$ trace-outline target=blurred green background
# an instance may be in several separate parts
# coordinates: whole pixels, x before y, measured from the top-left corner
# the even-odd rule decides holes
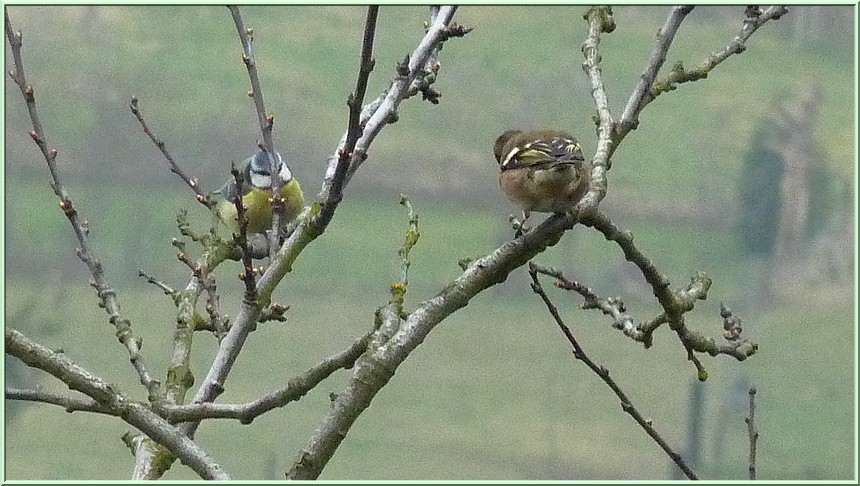
[[[714,278],[710,294],[687,319],[690,326],[719,338],[721,300],[744,319],[744,336],[760,343],[760,352],[747,361],[702,357],[711,378],[701,386],[674,334],[662,329],[649,351],[620,335],[600,313],[580,311],[576,298],[550,292],[591,358],[606,366],[638,407],[677,450],[688,451],[691,410],[700,410],[696,471],[706,479],[745,479],[747,388],[758,387],[759,479],[848,479],[856,475],[854,272],[854,12],[852,7],[791,7],[790,14],[755,33],[745,52],[726,61],[705,80],[682,86],[651,104],[615,156],[603,209],[636,236],[639,246],[678,287],[699,269]],[[579,50],[586,31],[582,6],[520,7],[461,7],[454,19],[476,30],[444,45],[437,88],[443,95],[438,106],[412,99],[401,105],[400,121],[382,131],[327,232],[303,253],[275,297],[291,307],[287,324],[265,324],[249,339],[220,401],[250,401],[342,348],[371,327],[374,309],[388,301],[387,287],[399,277],[398,249],[407,225],[398,194],[407,193],[420,215],[421,239],[413,254],[408,305],[430,298],[459,273],[458,259],[484,255],[513,236],[506,217],[516,209],[499,193],[491,147],[496,135],[513,126],[566,127],[579,134],[587,151],[594,151],[593,105]],[[90,220],[92,240],[153,370],[165,376],[175,309],[159,290],[136,277],[138,267],[180,289],[190,274],[174,257],[175,213],[185,207],[201,231],[212,221],[142,133],[127,105],[137,94],[147,120],[185,170],[213,190],[228,176],[229,163],[249,156],[259,136],[234,26],[224,7],[10,6],[11,21],[25,34],[23,55],[49,141],[60,150],[59,168],[78,209]],[[520,270],[444,322],[406,362],[356,423],[321,479],[666,479],[675,474],[666,456],[624,412],[608,388],[576,360]],[[74,254],[76,243],[48,185],[48,170],[28,135],[29,121],[17,87],[5,76],[5,324],[50,347],[62,347],[70,357],[138,399],[145,397],[88,283],[87,271]],[[245,23],[255,29],[255,45],[267,107],[275,116],[275,141],[310,197],[318,192],[325,163],[346,128],[346,95],[353,89],[364,20],[364,7],[243,7]],[[768,258],[746,248],[740,229],[747,213],[740,180],[776,107],[794,101],[813,78],[819,82],[822,97],[813,132],[823,186],[812,220],[836,221],[805,241],[797,268],[803,286],[773,286]],[[127,479],[134,461],[119,439],[127,427],[113,418],[9,401],[5,402],[5,479]],[[349,375],[342,371],[297,402],[261,417],[248,426],[226,421],[204,423],[196,439],[235,479],[281,479]],[[621,252],[593,231],[578,227],[537,259],[587,283],[603,296],[620,295],[638,321],[659,312],[650,290]],[[603,70],[613,113],[618,116],[643,67],[667,7],[614,7],[618,29],[602,39]],[[691,67],[728,43],[740,27],[744,6],[697,7],[681,28],[667,61]],[[395,65],[420,40],[426,7],[382,6],[368,100],[388,86]],[[6,358],[6,385],[63,390],[54,379]],[[221,301],[232,316],[239,300],[238,263],[220,268]],[[216,341],[203,333],[195,338],[194,374],[204,376]],[[194,479],[194,472],[176,463],[166,479]],[[701,400],[696,408],[689,401],[697,386]],[[5,69],[12,65],[7,41]]]

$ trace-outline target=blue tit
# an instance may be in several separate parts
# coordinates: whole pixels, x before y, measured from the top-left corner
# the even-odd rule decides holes
[[[581,146],[575,137],[564,131],[548,129],[530,131],[508,130],[498,137],[494,145],[494,154],[500,168],[499,179],[500,186],[506,197],[523,211],[523,222],[532,211],[562,213],[570,211],[587,191],[590,174],[590,165],[583,157]]]
[[[263,233],[272,227],[272,189],[271,166],[264,148],[258,148],[255,153],[244,162],[244,176],[242,201],[245,209],[248,222],[247,233]],[[276,152],[280,178],[283,182],[281,194],[285,201],[285,218],[287,222],[292,221],[304,207],[304,197],[301,187],[280,155]],[[215,215],[234,235],[240,232],[235,201],[238,196],[234,179],[232,177],[217,191],[224,199],[216,206]]]

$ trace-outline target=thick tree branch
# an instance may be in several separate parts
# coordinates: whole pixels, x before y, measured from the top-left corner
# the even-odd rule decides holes
[[[307,446],[302,449],[287,476],[291,480],[316,479],[347,434],[349,429],[358,417],[367,407],[374,396],[392,378],[395,367],[386,366],[379,358],[379,348],[370,348],[356,360],[353,377],[343,392],[339,393],[333,403],[327,418],[316,431]],[[402,322],[395,304],[381,308],[378,312],[379,329],[397,329]]]
[[[699,479],[685,462],[679,453],[678,455],[656,430],[651,421],[646,419],[635,407],[631,401],[616,382],[610,376],[608,369],[598,365],[589,358],[569,328],[563,321],[557,309],[543,289],[538,278],[538,266],[529,263],[529,273],[532,279],[531,288],[536,294],[540,296],[557,325],[573,348],[574,357],[581,361],[599,377],[616,395],[621,402],[623,410],[631,416],[664,451],[684,473],[690,481]]]
[[[55,352],[32,341],[16,330],[6,328],[5,333],[5,352],[17,358],[29,366],[43,370],[60,380],[70,388],[89,396],[109,413],[121,417],[124,421],[137,428],[167,449],[204,479],[230,480],[229,475],[205,452],[176,428],[150,410],[147,406],[131,401],[110,384],[76,364],[62,353]]]
[[[135,458],[135,465],[131,477],[131,481],[145,481],[156,480],[162,477],[175,459],[168,451],[148,437],[142,434],[134,434],[127,432],[121,437],[131,451]]]
[[[86,219],[82,221],[58,173],[56,162],[58,149],[49,149],[46,135],[36,109],[34,87],[27,85],[21,53],[22,43],[22,32],[13,30],[7,8],[4,6],[6,36],[9,41],[14,61],[15,68],[9,74],[20,89],[29,113],[33,128],[30,135],[41,151],[46,161],[52,180],[51,186],[60,200],[60,208],[71,224],[80,246],[77,250],[77,255],[87,266],[92,276],[90,283],[95,289],[100,300],[99,305],[109,314],[109,322],[116,328],[116,337],[126,350],[131,363],[138,375],[140,383],[146,388],[150,401],[155,401],[161,398],[161,385],[149,372],[140,351],[142,340],[134,335],[131,326],[131,321],[122,315],[115,290],[108,285],[104,276],[102,261],[94,254],[89,241],[89,223]]]
[[[241,404],[198,403],[187,405],[166,405],[159,409],[160,415],[165,416],[171,423],[198,421],[205,419],[235,419],[244,424],[250,423],[257,417],[273,409],[285,406],[291,402],[298,400],[337,370],[351,368],[359,356],[366,349],[372,333],[368,333],[355,341],[350,347],[338,354],[328,358],[301,374],[289,380],[286,386],[268,394],[252,402]]]
[[[599,49],[600,38],[603,33],[610,33],[616,28],[612,16],[611,7],[591,7],[584,16],[588,23],[588,33],[586,39],[581,48],[585,59],[582,66],[588,76],[591,86],[592,96],[595,102],[599,121],[597,129],[598,137],[597,145],[592,164],[592,170],[588,191],[576,205],[574,209],[574,214],[587,214],[596,210],[600,202],[606,196],[607,184],[606,173],[610,167],[609,157],[613,142],[614,124],[609,108],[609,103],[602,77]]]
[[[507,279],[510,272],[523,265],[536,255],[558,242],[564,232],[572,227],[575,220],[568,215],[555,214],[521,237],[508,242],[485,257],[472,261],[461,275],[434,297],[421,303],[405,320],[401,319],[395,304],[384,307],[380,321],[391,324],[382,328],[392,330],[391,338],[375,340],[367,352],[359,358],[352,377],[344,390],[335,401],[330,411],[306,446],[301,451],[288,475],[289,479],[310,479],[318,476],[358,416],[369,406],[372,399],[387,382],[397,368],[440,322],[467,304],[471,298],[486,289]]]
[[[117,414],[108,407],[104,406],[90,398],[76,397],[54,393],[46,390],[36,389],[27,389],[5,388],[5,398],[8,400],[13,400],[39,402],[56,405],[62,407],[68,412],[84,411],[104,414],[116,416]]]

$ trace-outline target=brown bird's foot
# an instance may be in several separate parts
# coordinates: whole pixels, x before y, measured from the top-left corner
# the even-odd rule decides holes
[[[509,217],[509,221],[515,231],[514,238],[518,238],[532,229],[524,224],[529,215],[524,213],[523,218],[519,221],[512,213]]]

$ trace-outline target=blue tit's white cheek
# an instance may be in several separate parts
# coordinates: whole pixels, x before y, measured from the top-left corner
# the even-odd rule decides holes
[[[254,187],[263,188],[267,188],[271,186],[271,177],[266,173],[265,175],[253,172],[251,174],[251,183]]]

